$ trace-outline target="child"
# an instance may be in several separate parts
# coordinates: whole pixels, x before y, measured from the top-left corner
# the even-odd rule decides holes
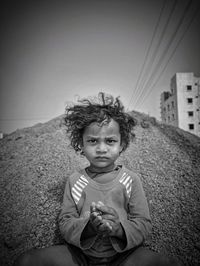
[[[133,172],[121,165],[117,165],[116,161],[122,152],[126,150],[133,135],[132,130],[136,124],[135,119],[128,114],[124,112],[124,108],[119,99],[115,99],[111,96],[99,92],[99,103],[88,99],[84,99],[77,105],[66,108],[65,122],[71,138],[71,144],[75,150],[80,152],[86,157],[89,162],[89,166],[72,174],[68,179],[65,189],[62,208],[59,218],[59,224],[61,233],[66,241],[66,245],[60,245],[38,250],[31,251],[18,259],[15,265],[56,266],[89,265],[111,265],[115,266],[120,265],[150,266],[179,265],[174,261],[170,260],[163,255],[155,253],[142,246],[143,243],[151,231],[151,221],[148,206],[142,186],[141,182],[137,175]]]

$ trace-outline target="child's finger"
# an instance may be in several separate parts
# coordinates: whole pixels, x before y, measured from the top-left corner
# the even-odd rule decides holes
[[[97,217],[101,219],[102,219],[101,215],[98,214],[100,213],[95,211],[90,214],[90,218],[95,219]]]
[[[110,231],[112,231],[112,227],[110,223],[108,222],[105,223],[107,227]]]
[[[104,203],[100,201],[98,201],[97,204],[98,207],[104,206]]]
[[[105,223],[101,223],[98,227],[98,231],[102,233],[105,233],[109,231],[108,227]]]
[[[109,214],[114,215],[115,212],[114,212],[113,208],[109,207],[105,205],[101,205],[97,203],[96,206],[96,210],[100,211],[105,214]]]
[[[112,230],[112,226],[108,223],[110,222],[106,222],[104,221],[99,225],[98,230],[102,232],[111,232]]]
[[[93,212],[90,216],[90,220],[92,223],[93,224],[96,226],[98,226],[102,221],[102,217],[97,214],[99,213]]]
[[[95,211],[96,211],[96,203],[94,202],[93,201],[90,207],[90,211],[91,213]]]
[[[105,220],[108,220],[113,222],[114,224],[116,221],[116,217],[110,214],[102,214],[102,218]]]
[[[97,204],[94,202],[93,201],[90,207],[90,212],[93,213],[91,212],[96,212],[100,215],[102,215],[102,212],[101,211],[97,211]],[[104,203],[100,202],[100,205]]]

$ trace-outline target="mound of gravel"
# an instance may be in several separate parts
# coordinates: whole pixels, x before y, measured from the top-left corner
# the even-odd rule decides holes
[[[1,266],[12,264],[16,257],[25,251],[34,247],[41,248],[64,242],[59,232],[57,220],[61,205],[65,183],[68,177],[77,167],[82,168],[88,164],[84,157],[77,155],[70,146],[61,122],[62,116],[43,124],[39,124],[33,127],[15,131],[0,141],[0,189],[1,201],[0,208],[1,212],[0,243],[0,262]],[[200,265],[200,138],[178,129],[158,123],[155,119],[133,112],[139,123],[135,129],[136,138],[125,153],[119,158],[119,162],[138,173],[142,181],[148,201],[153,224],[153,234],[146,244],[153,250],[162,252],[170,256],[175,256],[185,265]]]

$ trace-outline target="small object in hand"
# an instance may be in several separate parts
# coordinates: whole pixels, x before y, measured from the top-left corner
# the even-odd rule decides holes
[[[99,200],[97,204],[94,202],[92,202],[92,212],[96,212],[97,214],[97,216],[101,216],[102,214],[102,212],[101,211],[97,211],[97,208],[105,205],[100,201]]]

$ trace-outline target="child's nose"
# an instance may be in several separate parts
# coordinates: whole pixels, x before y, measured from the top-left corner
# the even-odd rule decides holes
[[[103,153],[107,152],[107,146],[103,141],[101,144],[100,142],[98,146],[97,147],[97,152]]]

